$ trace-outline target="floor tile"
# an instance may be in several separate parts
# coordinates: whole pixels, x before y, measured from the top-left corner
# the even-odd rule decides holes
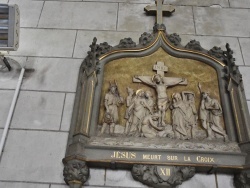
[[[229,0],[230,4],[231,7],[244,8],[250,8],[250,1],[248,0]]]
[[[52,184],[50,188],[69,188],[69,186],[65,184],[66,185],[54,185]]]
[[[214,174],[210,175],[206,174],[195,174],[195,176],[191,178],[192,179],[186,181],[181,184],[182,185],[177,186],[177,188],[190,188],[188,187],[193,188],[216,188],[215,176]]]
[[[240,66],[239,69],[243,77],[244,90],[246,95],[247,100],[250,100],[250,76],[249,71],[250,73],[250,67]]]
[[[118,3],[109,3],[87,2],[52,2],[46,1],[43,10],[39,24],[39,27],[44,28],[57,28],[76,29],[107,30],[116,30],[117,13]]]
[[[107,186],[122,187],[148,187],[133,179],[132,174],[131,176],[131,171],[127,170],[108,170],[110,169],[106,170],[106,181],[105,185]]]
[[[10,181],[28,181],[45,183],[49,182],[54,183],[63,183],[63,165],[61,161],[65,153],[66,145],[68,134],[61,132],[35,131],[15,130],[11,130],[9,133],[5,148],[0,165],[0,180]]]
[[[228,9],[200,7],[195,7],[194,10],[194,15],[197,34],[204,35],[211,35],[230,36],[245,37],[249,37],[250,35],[250,31],[249,33],[250,27],[249,23],[250,17],[250,11],[246,9]]]
[[[65,131],[69,131],[70,128],[72,115],[73,109],[74,104],[75,94],[71,93],[67,93],[66,96],[64,107],[62,121],[61,126],[61,130]]]
[[[242,52],[243,57],[245,64],[246,65],[250,65],[250,53],[249,55],[250,47],[250,38],[239,38],[239,40]]]
[[[78,75],[80,67],[82,60],[80,59],[75,59],[55,58],[28,58],[26,65],[27,68],[33,70],[24,74],[26,75],[22,85],[22,90],[30,90],[51,91],[75,92],[77,83]]]
[[[148,31],[153,29],[154,24],[155,20],[155,16],[145,16],[144,9],[145,5],[143,4],[126,4],[121,3],[119,7],[118,22],[118,30],[121,31]],[[163,22],[167,28],[167,32],[170,33],[177,32],[175,33],[186,34],[195,34],[193,18],[192,7],[184,6],[176,6],[176,10],[171,17],[164,17]]]
[[[23,183],[7,182],[0,182],[0,187],[3,188],[49,188],[49,184],[41,184],[27,183]]]
[[[180,0],[168,0],[167,3],[167,4],[180,5],[184,5],[201,6],[207,6],[220,5],[222,7],[228,7],[229,5],[227,0],[208,0],[204,1],[198,0],[184,0],[186,1]]]
[[[0,107],[1,111],[0,109],[0,128],[4,128],[5,124],[7,120],[7,117],[9,113],[10,108],[14,95],[14,91],[12,90],[0,90],[0,96],[1,100]]]
[[[72,30],[64,30],[44,29],[32,29],[24,28],[20,30],[20,45],[18,51],[9,53],[12,55],[32,56],[61,57],[72,57],[72,56],[74,45],[76,35],[76,31]]]
[[[90,176],[88,180],[85,184],[85,185],[89,186],[87,185],[94,186],[104,186],[105,182],[105,169],[103,169],[91,168],[90,171]]]
[[[4,71],[1,71],[0,78],[0,89],[15,89],[17,86],[18,80],[20,76],[21,70],[21,68],[25,65],[26,61],[26,57],[7,57],[7,59],[12,69],[9,72],[6,68]]]
[[[149,4],[153,4],[155,3],[151,1],[153,0],[98,0],[98,2],[114,2],[112,3],[116,2],[123,3],[129,3],[127,4],[131,3],[132,4],[137,3],[141,3],[146,4],[144,3]],[[89,1],[87,0],[81,0],[84,1]]]
[[[113,188],[115,187],[103,186],[88,186],[84,185],[84,188]],[[54,185],[52,184],[50,188],[69,188],[69,186],[67,185]]]
[[[44,2],[43,1],[39,1],[21,0],[10,0],[9,3],[10,4],[16,4],[19,6],[20,12],[20,27],[35,27],[37,26]]]
[[[138,44],[139,43],[139,39],[143,31],[141,32],[125,32],[99,31],[78,31],[77,36],[74,53],[74,57],[79,58],[83,58],[87,56],[87,52],[90,51],[89,45],[92,43],[94,37],[97,37],[97,41],[98,45],[100,43],[106,42],[112,46],[114,46],[118,45],[121,39],[128,38],[128,37],[132,38],[132,40]]]
[[[69,188],[68,184],[67,186],[66,183],[63,185],[54,185],[52,184],[50,188]]]
[[[0,140],[1,140],[3,133],[4,129],[0,128]]]
[[[11,128],[31,129],[54,130],[59,130],[62,112],[65,94],[63,93],[43,92],[25,91],[21,91],[17,102],[13,117],[11,124]]]
[[[226,188],[224,187],[229,188],[235,188],[234,183],[234,176],[232,175],[221,174],[217,174],[218,188]]]
[[[46,1],[74,1],[72,2],[80,1],[84,1],[82,0],[43,0]],[[40,0],[32,0],[35,1],[42,1]]]

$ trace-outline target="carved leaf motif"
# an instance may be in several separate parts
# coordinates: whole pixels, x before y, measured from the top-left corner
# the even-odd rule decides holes
[[[153,28],[154,33],[158,32],[160,30],[166,31],[166,26],[163,24],[155,24]]]
[[[133,41],[131,38],[123,38],[125,39],[121,39],[119,45],[116,47],[121,48],[129,48],[136,47],[136,43],[134,42]]]
[[[203,49],[200,44],[200,42],[195,40],[191,40],[185,47],[187,49],[195,50],[200,51],[204,50]]]
[[[226,76],[225,74],[226,79],[230,80],[230,78],[238,85],[240,85],[243,89],[242,80],[242,76],[237,65],[235,65],[235,58],[233,58],[233,51],[231,49],[229,44],[227,42],[226,47],[227,51],[225,51],[223,52],[224,58],[224,62],[227,66],[225,68]]]
[[[171,34],[168,36],[167,37],[171,43],[175,45],[176,46],[180,44],[181,43],[181,39],[179,35],[175,33]]]
[[[219,59],[224,59],[224,56],[223,51],[220,47],[214,46],[213,48],[208,51],[208,54],[215,57]]]
[[[144,46],[150,43],[153,39],[153,35],[149,33],[144,32],[139,39],[139,44],[143,45]]]
[[[98,58],[103,54],[104,54],[111,50],[112,48],[112,46],[111,46],[106,42],[100,44],[96,44],[97,41],[96,36],[93,40],[92,45],[91,43],[90,48],[91,50],[86,53],[88,54],[87,56],[83,61],[83,66],[82,70],[86,72],[87,77],[93,73],[95,70],[98,74],[99,71],[99,68],[97,66],[99,62]]]
[[[97,57],[99,57],[99,56],[108,52],[112,49],[112,46],[111,46],[106,42],[102,43],[100,43],[97,47]]]

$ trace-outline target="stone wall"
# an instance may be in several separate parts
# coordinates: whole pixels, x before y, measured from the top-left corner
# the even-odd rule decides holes
[[[95,35],[99,42],[107,41],[112,45],[118,44],[120,39],[130,37],[136,42],[143,31],[151,31],[154,23],[154,17],[146,16],[143,10],[146,4],[153,3],[153,0],[72,0],[64,1],[56,0],[52,1],[28,0],[0,0],[0,3],[18,4],[21,11],[21,26],[20,47],[17,52],[11,52],[9,56],[17,61],[27,69],[13,116],[3,155],[0,162],[0,188],[65,188],[62,172],[64,168],[60,160],[64,157],[76,86],[78,72],[82,59],[87,55],[88,47]],[[165,0],[165,3],[176,4],[176,12],[170,17],[163,19],[169,33],[177,33],[181,35],[182,44],[186,44],[190,39],[197,39],[205,49],[209,49],[216,45],[225,49],[226,42],[230,43],[244,80],[247,99],[250,101],[250,89],[249,85],[250,77],[250,0]],[[121,170],[117,171],[105,169],[90,169],[90,180],[86,183],[86,187],[146,187],[140,183],[134,181],[129,171]],[[16,85],[20,70],[16,67],[14,72],[7,74],[0,73],[0,135],[2,133]],[[218,174],[198,174],[178,188],[233,188],[233,176]]]

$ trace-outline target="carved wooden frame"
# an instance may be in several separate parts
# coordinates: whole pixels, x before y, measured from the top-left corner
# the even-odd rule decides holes
[[[214,47],[208,51],[202,48],[199,42],[194,40],[190,41],[187,45],[182,46],[180,37],[176,34],[167,34],[165,30],[165,26],[156,24],[152,34],[148,33],[143,33],[139,39],[139,44],[137,45],[129,38],[122,39],[119,45],[112,47],[106,43],[97,44],[97,39],[95,38],[90,46],[91,50],[88,55],[84,60],[80,68],[73,113],[68,141],[66,154],[63,162],[65,166],[64,171],[65,182],[72,187],[80,187],[87,181],[89,174],[88,166],[113,168],[125,168],[132,169],[132,173],[134,178],[144,183],[158,188],[162,185],[172,187],[193,176],[196,170],[210,173],[215,171],[229,173],[237,173],[235,184],[238,186],[242,183],[242,179],[249,181],[250,157],[250,135],[249,116],[243,84],[241,75],[234,61],[233,53],[228,44],[225,51],[218,47]],[[98,115],[98,111],[100,103],[101,88],[103,80],[103,70],[106,63],[112,60],[125,57],[142,57],[153,53],[161,46],[166,52],[175,57],[198,60],[215,68],[219,79],[219,87],[222,106],[225,119],[226,131],[230,140],[238,143],[241,149],[241,153],[237,154],[232,153],[228,154],[224,154],[216,152],[205,152],[207,156],[212,156],[216,155],[221,162],[217,164],[200,164],[176,162],[146,162],[138,160],[120,160],[103,158],[103,153],[114,150],[112,147],[88,146],[88,141],[92,136],[96,134]],[[163,184],[159,183],[159,177],[143,180],[142,175],[137,173],[146,166],[150,172],[157,170],[157,166],[163,166],[167,165],[171,168],[175,168],[176,176],[172,183],[167,183]],[[148,176],[152,177],[155,175],[149,172]],[[241,171],[243,175],[238,175]],[[139,148],[136,152],[140,153]],[[126,151],[126,148],[121,149]]]

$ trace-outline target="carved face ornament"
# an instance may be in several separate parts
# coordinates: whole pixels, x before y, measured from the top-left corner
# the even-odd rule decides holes
[[[202,95],[203,99],[208,99],[209,97],[210,99],[209,94],[208,92],[202,92]]]
[[[146,97],[148,98],[152,97],[152,93],[150,91],[146,91],[145,94]]]
[[[187,95],[187,99],[189,100],[193,100],[194,98],[194,94],[190,93]]]
[[[140,89],[136,91],[136,96],[141,97],[145,96],[144,95],[144,91],[141,89]]]
[[[112,94],[115,94],[116,92],[116,88],[117,90],[116,86],[112,85],[111,87],[110,85],[110,90]]]
[[[134,92],[135,91],[131,88],[127,87],[127,90],[130,95],[132,95]]]
[[[163,83],[163,80],[161,75],[157,74],[155,74],[152,78],[152,82],[155,82],[156,84]]]

